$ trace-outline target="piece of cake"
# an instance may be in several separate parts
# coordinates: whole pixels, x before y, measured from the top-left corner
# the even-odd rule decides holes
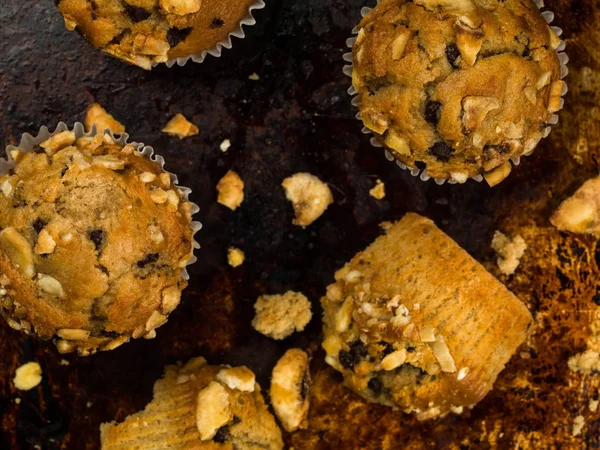
[[[259,297],[254,306],[255,312],[255,316],[252,322],[253,327],[262,334],[277,340],[285,339],[287,337],[298,331],[302,331],[310,321],[312,317],[311,304],[307,297],[300,293],[289,291],[282,295],[264,295]]]
[[[407,214],[401,221],[387,226],[387,232],[335,274],[336,282],[328,287],[326,296],[322,300],[324,311],[324,348],[327,354],[325,361],[343,374],[347,386],[368,400],[399,408],[424,420],[477,404],[492,388],[495,380],[515,351],[526,339],[532,318],[526,306],[431,221],[416,214]]]

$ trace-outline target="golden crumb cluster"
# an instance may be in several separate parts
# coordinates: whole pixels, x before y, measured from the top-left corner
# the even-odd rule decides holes
[[[11,156],[17,164],[7,175],[0,177],[0,281],[0,311],[12,328],[39,335],[43,339],[54,339],[60,352],[78,351],[82,355],[115,348],[132,338],[155,337],[155,329],[166,323],[168,316],[179,304],[181,292],[187,285],[181,272],[193,257],[192,206],[159,165],[143,156],[130,145],[118,145],[109,135],[77,138],[74,132],[64,131],[53,136],[39,146],[36,152],[12,151]]]

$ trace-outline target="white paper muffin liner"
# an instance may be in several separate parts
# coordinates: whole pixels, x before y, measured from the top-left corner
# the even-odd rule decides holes
[[[419,178],[423,181],[434,180],[436,184],[441,185],[445,183],[454,184],[459,182],[453,179],[434,178],[429,175],[426,170],[422,170],[415,168],[411,168],[395,158],[379,141],[374,135],[370,139],[370,144],[374,147],[384,149],[384,155],[387,160],[396,163],[402,170],[408,170],[411,175]],[[567,65],[569,61],[568,55],[564,51],[566,47],[565,41],[561,40],[559,45],[556,50],[560,65],[560,77],[562,81],[568,75],[569,71]],[[352,49],[357,37],[351,37],[346,40],[346,45],[351,51],[343,55],[343,61],[350,63],[343,67],[343,73],[352,79],[353,61]],[[547,122],[548,126],[543,130],[543,138],[548,137],[551,131],[551,125],[557,124],[559,120],[557,113],[551,115]],[[358,108],[359,102],[358,94],[352,85],[351,85],[347,92],[352,97],[351,104]],[[540,13],[549,25],[553,22],[555,16],[552,11],[547,10]],[[361,17],[365,17],[373,8],[369,7],[363,7],[360,11]],[[553,32],[560,37],[564,31],[560,28],[555,26],[550,26]],[[519,166],[521,157],[512,157],[510,160],[514,166]],[[540,10],[544,7],[544,0],[533,0]],[[480,174],[470,179],[480,182],[484,180],[483,174]],[[373,134],[371,130],[363,125],[362,134]],[[565,84],[561,95],[564,96],[568,91],[567,85]],[[352,28],[352,35],[358,35],[358,27]],[[355,119],[361,121],[360,111],[356,113]],[[564,108],[564,99],[561,99],[560,109]],[[521,156],[528,156],[536,149],[534,148],[531,152]],[[381,0],[377,0],[377,5],[379,4]]]
[[[219,42],[211,48],[195,54],[170,60],[165,63],[169,69],[176,64],[180,66],[184,66],[190,60],[196,63],[202,63],[209,54],[217,58],[221,57],[223,49],[231,49],[233,44],[232,39],[235,37],[241,39],[245,38],[244,26],[252,26],[256,24],[256,20],[253,16],[253,11],[263,9],[266,5],[263,0],[256,0],[254,4],[249,7],[248,13],[239,23],[237,29],[228,34],[227,38]],[[153,64],[154,67],[159,64]]]
[[[6,151],[7,158],[0,158],[0,176],[7,174],[10,169],[17,166],[11,155],[11,151],[18,150],[25,153],[35,151],[35,147],[42,143],[55,134],[65,131],[74,131],[77,139],[83,137],[91,137],[98,134],[94,125],[91,131],[86,132],[83,123],[76,122],[71,129],[64,122],[60,122],[57,126],[55,130],[51,132],[46,126],[40,128],[38,134],[34,136],[28,133],[23,134],[18,146],[7,146]],[[191,211],[192,216],[199,212],[200,208],[194,203],[189,200],[191,189],[178,185],[178,179],[176,175],[164,170],[165,161],[163,157],[155,153],[153,148],[142,143],[128,142],[129,136],[126,132],[116,136],[111,130],[103,130],[103,135],[108,134],[119,145],[131,144],[135,150],[148,159],[158,164],[162,170],[169,173],[173,186],[183,193],[183,198],[192,205]],[[202,223],[192,220],[190,224],[193,231],[193,250],[201,247],[194,238],[195,234],[202,228]],[[187,281],[190,277],[187,268],[182,268],[182,278]],[[193,254],[191,258],[186,265],[189,266],[197,261],[197,257]]]

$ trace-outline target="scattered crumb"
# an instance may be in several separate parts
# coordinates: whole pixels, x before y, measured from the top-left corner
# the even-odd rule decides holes
[[[600,312],[594,321],[590,325],[591,334],[587,341],[587,349],[583,352],[575,355],[568,360],[568,365],[570,370],[587,375],[594,373],[600,373]]]
[[[572,435],[576,437],[580,435],[585,424],[585,420],[583,416],[581,415],[580,415],[576,417],[575,418],[573,422]]]
[[[244,199],[244,183],[236,172],[230,170],[219,182],[217,186],[218,196],[218,203],[219,203],[233,210],[237,209],[242,203]]]
[[[91,408],[93,405],[93,403],[88,401],[86,404],[87,409],[88,408]]]
[[[385,184],[379,179],[376,180],[376,184],[369,192],[369,194],[373,197],[378,200],[380,200],[384,198],[386,194],[385,189]]]
[[[226,152],[230,149],[231,145],[231,141],[228,139],[224,139],[220,145],[220,149],[222,152]]]
[[[14,399],[14,404],[15,402],[18,406],[21,403],[22,399],[18,397]]]
[[[564,230],[576,233],[591,233],[600,235],[600,219],[598,215],[600,207],[600,176],[586,182],[577,190],[573,196],[563,201],[557,210],[555,211],[550,220],[553,225],[560,230]]]
[[[514,274],[527,247],[527,245],[524,240],[520,235],[515,236],[512,240],[499,231],[496,231],[492,241],[492,247],[498,257],[497,262],[501,272],[506,275],[510,275]]]
[[[248,78],[249,80],[254,81],[258,81],[260,78],[258,74],[256,73],[252,73]]]
[[[182,114],[177,114],[171,119],[163,129],[162,132],[166,133],[170,135],[179,137],[181,139],[192,136],[198,135],[199,131],[198,127],[193,124],[186,119]]]
[[[70,362],[64,359],[61,359],[59,363],[60,365],[67,366],[71,363]]]
[[[238,267],[243,264],[245,259],[245,255],[243,251],[235,247],[230,247],[228,250],[228,261],[229,265],[235,268]]]
[[[126,130],[124,125],[119,122],[98,103],[93,103],[88,107],[84,121],[85,127],[87,130],[91,130],[92,126],[95,125],[98,132],[102,132],[106,129],[110,129],[113,133],[118,134],[124,133]]]
[[[592,400],[594,399],[590,400],[589,405],[588,405],[591,412],[595,412],[598,410],[599,400]]]
[[[254,306],[256,314],[252,322],[253,327],[259,332],[274,339],[279,340],[286,338],[296,331],[302,331],[310,321],[312,317],[311,305],[307,297],[300,293],[289,291],[282,295],[263,295],[258,298]]]
[[[313,175],[306,173],[298,173],[285,179],[282,183],[287,199],[292,202],[296,217],[293,223],[299,226],[305,227],[310,225],[321,216],[333,201],[333,196],[328,185]]]
[[[23,365],[16,370],[14,380],[13,379],[14,384],[17,389],[26,391],[34,388],[40,384],[42,380],[42,371],[40,365],[36,362],[30,362]]]

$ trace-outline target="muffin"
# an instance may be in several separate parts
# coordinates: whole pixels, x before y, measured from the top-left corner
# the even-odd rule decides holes
[[[410,168],[424,170],[432,177],[465,182],[468,178],[498,170],[493,185],[505,178],[510,171],[510,159],[531,153],[542,137],[552,115],[560,109],[564,85],[557,51],[560,43],[532,0],[414,0],[383,0],[360,22],[352,53],[352,81],[362,121],[394,158]]]
[[[145,157],[132,146],[118,144],[109,134],[76,138],[76,132],[67,130],[57,133],[36,147],[34,152],[11,151],[10,155],[15,164],[0,181],[0,312],[12,328],[37,335],[44,340],[54,339],[60,353],[77,351],[84,356],[100,350],[112,350],[132,338],[151,338],[180,302],[181,292],[187,285],[183,269],[193,258],[192,204],[186,201],[183,192],[172,184],[171,176],[162,170],[160,165]]]
[[[343,374],[346,385],[367,400],[398,408],[423,420],[444,415],[451,411],[460,413],[464,407],[476,405],[492,388],[495,380],[517,348],[525,341],[533,318],[526,306],[431,221],[416,214],[408,214],[399,222],[387,225],[387,232],[335,274],[336,282],[328,287],[326,296],[322,300],[324,311],[324,343],[327,363]]]
[[[112,56],[150,71],[153,65],[175,59],[194,55],[211,50],[218,44],[228,39],[229,35],[240,29],[240,24],[249,14],[250,9],[257,0],[234,0],[225,2],[218,0],[57,0],[57,7],[64,17],[66,26],[70,30],[76,30],[95,47]]]
[[[194,449],[279,450],[284,449],[281,432],[266,405],[253,373],[247,367],[209,366],[203,358],[195,358],[183,366],[167,366],[164,378],[155,383],[153,400],[144,410],[128,417],[120,424],[111,423],[100,425],[102,450],[189,450]]]

